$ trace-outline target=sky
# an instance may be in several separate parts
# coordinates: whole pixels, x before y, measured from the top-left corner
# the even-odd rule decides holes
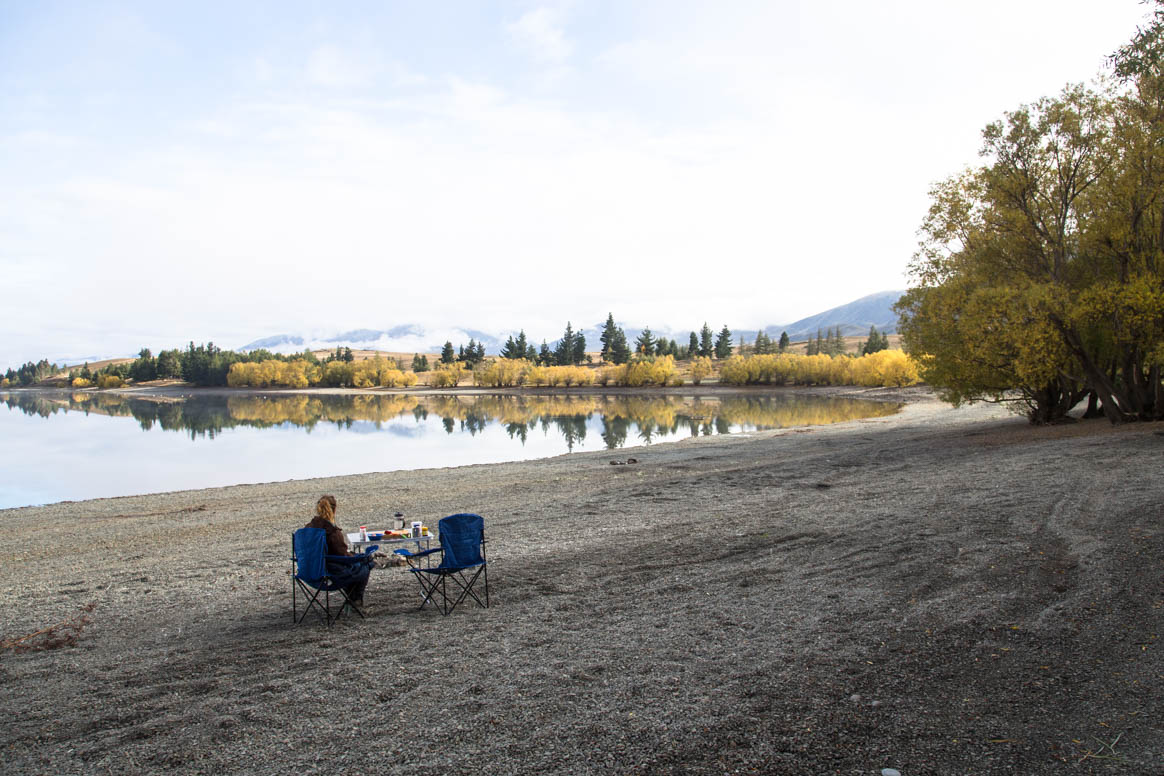
[[[1148,10],[1136,0],[980,0],[972,4],[903,0],[448,2],[215,2],[0,1],[0,369],[43,357],[62,363],[211,341],[228,348],[279,333],[325,333],[414,323],[436,332],[462,326],[505,335],[523,328],[535,342],[604,321],[609,311],[624,325],[683,331],[709,324],[740,329],[787,323],[875,292],[903,287],[932,184],[976,162],[982,128],[1004,112],[1101,73],[1107,56],[1130,37]]]

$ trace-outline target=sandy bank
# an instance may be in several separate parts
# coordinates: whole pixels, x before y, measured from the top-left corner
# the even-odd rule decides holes
[[[948,408],[913,390],[900,416],[834,426],[693,439],[630,451],[584,453],[531,462],[355,476],[60,504],[0,512],[0,639],[26,634],[97,604],[75,647],[0,655],[0,708],[6,773],[289,772],[706,773],[874,774],[889,766],[904,774],[1105,772],[1156,773],[1163,760],[1160,635],[1164,621],[1164,431],[1159,423],[1114,428],[1101,421],[1037,429],[995,407]],[[489,536],[492,608],[415,612],[412,582],[400,571],[379,572],[368,589],[369,621],[291,626],[287,542],[322,492],[338,495],[341,525],[377,524],[394,509],[429,521],[459,510],[484,514]],[[612,467],[632,454],[640,463]]]

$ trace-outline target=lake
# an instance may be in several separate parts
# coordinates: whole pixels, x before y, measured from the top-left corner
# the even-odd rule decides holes
[[[58,391],[0,391],[0,508],[104,497],[371,472],[528,460],[581,451],[610,450],[696,436],[829,423],[894,414],[902,405],[847,398],[779,395],[666,396],[636,395],[440,395],[396,394],[198,393],[170,396]]]

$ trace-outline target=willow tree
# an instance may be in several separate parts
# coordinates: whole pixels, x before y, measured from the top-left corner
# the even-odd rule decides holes
[[[909,269],[917,285],[898,304],[905,346],[923,361],[923,377],[953,401],[1018,396],[1029,405],[1032,421],[1050,421],[1065,414],[1087,391],[1096,395],[1112,422],[1164,416],[1159,369],[1164,339],[1164,280],[1160,274],[1164,229],[1164,81],[1151,73],[1138,76],[1130,85],[1097,91],[1078,86],[1009,113],[983,130],[983,164],[934,188],[930,212],[922,228],[923,242]]]

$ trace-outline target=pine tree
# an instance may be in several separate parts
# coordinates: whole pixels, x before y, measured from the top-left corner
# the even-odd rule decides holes
[[[554,352],[555,363],[561,366],[570,365],[573,361],[575,335],[570,322],[568,322],[565,331]]]
[[[440,361],[445,364],[453,364],[456,360],[456,354],[453,348],[451,341],[446,341],[442,349]]]
[[[512,335],[510,335],[500,352],[501,358],[510,359],[518,358],[516,344]],[[524,348],[521,353],[524,355]]]
[[[700,346],[698,335],[693,330],[690,334],[688,348],[688,357],[692,358],[699,354]]]
[[[629,345],[624,331],[618,327],[611,350],[611,361],[615,364],[624,364],[629,360],[631,355]]]
[[[424,372],[429,370],[429,363],[426,355],[414,354],[412,362],[412,371],[417,373]]]
[[[778,347],[780,352],[785,352],[789,348],[790,344],[790,339],[786,331],[782,331],[779,341]]]
[[[698,352],[701,356],[711,357],[714,353],[713,338],[713,334],[706,321],[702,327],[700,333],[700,338]]]
[[[532,360],[531,353],[537,354],[528,342],[523,328],[515,341],[514,355],[510,358],[524,359],[528,359]]]
[[[573,345],[572,360],[573,364],[580,364],[586,360],[586,340],[584,334],[580,331],[575,336]]]
[[[732,334],[729,328],[725,324],[723,328],[717,336],[714,347],[716,359],[725,359],[731,356],[733,350],[731,338]]]
[[[608,317],[600,337],[600,342],[602,343],[601,356],[604,361],[613,361],[612,356],[614,342],[617,335],[618,328],[613,318],[613,314],[608,312]]]
[[[538,364],[548,366],[554,364],[554,356],[545,340],[544,339],[536,359]]]
[[[636,340],[635,352],[645,355],[652,355],[654,352],[654,338],[649,327],[645,327]]]

